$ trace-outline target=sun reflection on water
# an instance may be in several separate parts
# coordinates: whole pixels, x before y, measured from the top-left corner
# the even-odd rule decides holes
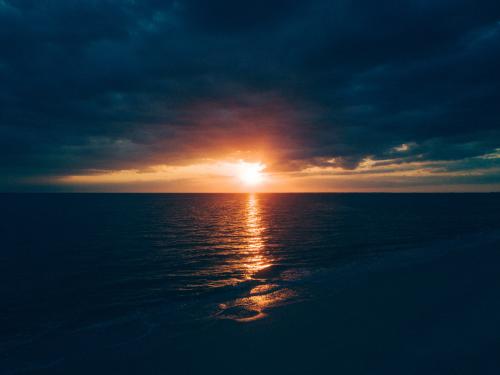
[[[266,256],[264,252],[265,248],[264,235],[265,227],[261,215],[258,198],[255,194],[249,194],[246,207],[246,237],[247,241],[246,246],[246,252],[247,256],[244,263],[245,271],[245,275],[247,279],[251,279],[258,272],[271,266],[271,262]]]
[[[253,193],[248,195],[245,214],[246,216],[246,223],[244,237],[246,241],[242,244],[243,252],[243,258],[240,265],[244,268],[245,280],[253,280],[260,283],[254,286],[245,294],[235,299],[219,305],[220,311],[218,315],[220,318],[233,320],[241,322],[247,322],[256,320],[265,317],[267,309],[284,304],[297,294],[289,288],[283,288],[279,283],[280,276],[266,270],[273,265],[272,260],[266,252],[265,222],[259,204],[259,199],[257,195]]]

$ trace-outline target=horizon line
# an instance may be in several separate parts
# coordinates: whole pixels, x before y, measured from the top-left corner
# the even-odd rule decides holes
[[[82,194],[152,194],[165,194],[178,195],[182,194],[187,195],[204,194],[208,195],[227,194],[305,194],[500,194],[500,191],[334,191],[305,191],[295,192],[291,191],[269,192],[250,191],[246,192],[197,192],[193,191],[183,192],[149,192],[141,191],[139,192],[127,191],[51,191],[0,191],[0,194]]]

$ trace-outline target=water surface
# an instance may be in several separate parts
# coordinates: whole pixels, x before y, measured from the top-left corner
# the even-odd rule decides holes
[[[11,369],[31,363],[35,366],[47,366],[60,360],[61,348],[71,340],[86,340],[87,345],[112,346],[144,337],[159,326],[168,327],[169,337],[181,336],[195,322],[207,322],[224,319],[250,324],[255,320],[266,319],[275,307],[318,298],[318,285],[325,282],[320,275],[343,264],[419,248],[423,251],[431,244],[491,233],[500,229],[500,195],[495,194],[60,194],[5,194],[0,196],[2,249],[0,253],[1,332],[0,348]],[[49,343],[45,352],[33,358],[34,348]]]

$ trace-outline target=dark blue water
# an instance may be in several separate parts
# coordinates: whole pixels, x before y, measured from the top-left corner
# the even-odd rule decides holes
[[[1,228],[0,275],[0,348],[5,370],[48,368],[64,358],[64,346],[70,341],[86,340],[84,346],[111,345],[143,336],[160,325],[167,325],[172,337],[182,334],[190,322],[223,319],[250,322],[268,317],[275,307],[314,297],[315,273],[352,260],[416,248],[425,249],[427,245],[500,230],[500,194],[494,194],[124,194],[5,194],[0,196]],[[120,325],[119,334],[112,330]]]

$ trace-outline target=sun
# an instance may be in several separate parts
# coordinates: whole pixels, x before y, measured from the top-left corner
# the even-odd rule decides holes
[[[264,176],[262,172],[266,166],[260,162],[256,163],[252,163],[241,161],[238,166],[237,176],[243,184],[250,186],[255,186],[260,184],[264,181]]]

